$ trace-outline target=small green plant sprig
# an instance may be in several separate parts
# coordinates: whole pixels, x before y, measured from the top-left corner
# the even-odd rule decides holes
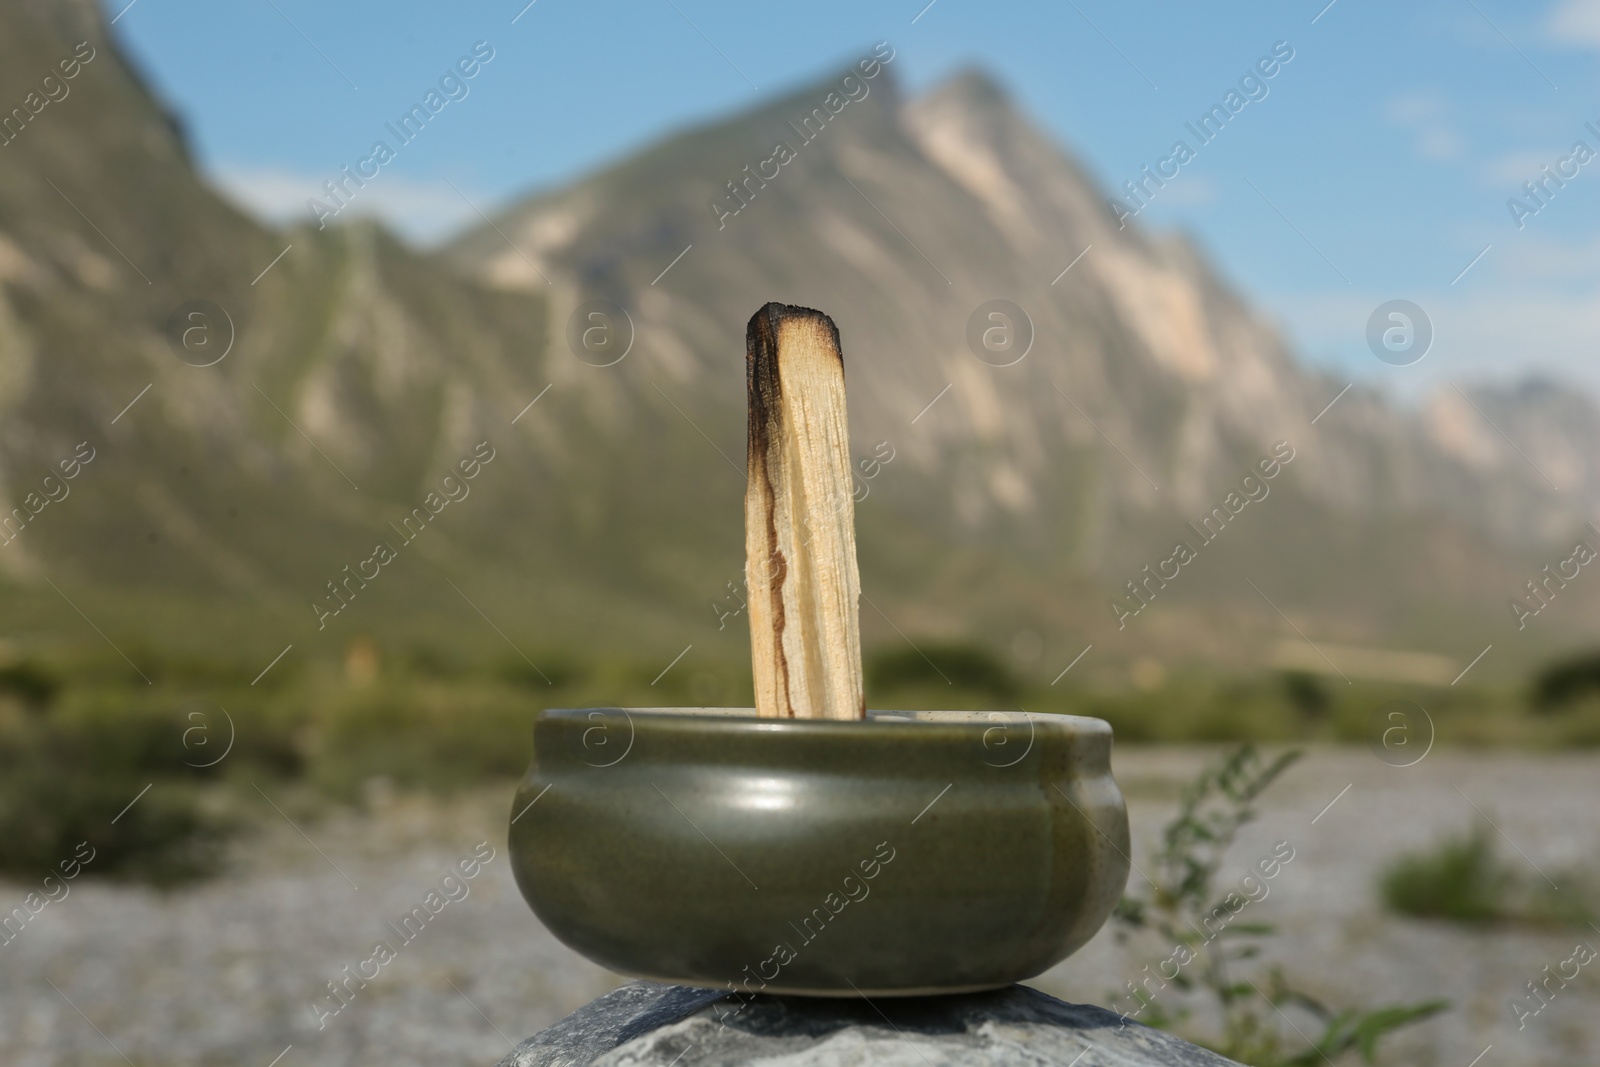
[[[1254,802],[1302,753],[1294,749],[1265,761],[1254,745],[1245,743],[1204,769],[1183,791],[1177,813],[1165,826],[1149,879],[1123,896],[1113,916],[1119,942],[1143,931],[1174,947],[1172,959],[1197,962],[1198,968],[1178,968],[1169,982],[1185,993],[1199,992],[1213,1007],[1222,1032],[1214,1037],[1200,1036],[1198,1043],[1255,1067],[1316,1067],[1355,1049],[1367,1063],[1373,1063],[1381,1037],[1448,1009],[1448,1002],[1440,999],[1372,1008],[1333,1008],[1297,988],[1277,964],[1254,977],[1235,973],[1234,965],[1260,956],[1262,940],[1277,932],[1270,923],[1228,921],[1214,931],[1207,920],[1239,912],[1243,904],[1229,907],[1228,898],[1242,899],[1233,890],[1219,891],[1213,886],[1224,858],[1241,827],[1255,817]],[[1169,1010],[1157,998],[1141,999],[1140,1020],[1159,1028],[1189,1031],[1195,1014],[1191,1001]],[[1311,1014],[1323,1031],[1307,1048],[1305,1035],[1287,1021],[1282,1009],[1293,1006]]]

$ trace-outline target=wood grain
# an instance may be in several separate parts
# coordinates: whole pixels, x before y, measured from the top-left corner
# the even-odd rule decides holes
[[[843,364],[837,328],[827,315],[811,309],[770,302],[752,317],[747,330],[748,480],[746,499],[746,563],[756,710],[763,717],[857,719],[865,717],[858,612],[860,585],[855,546],[853,486],[849,452]]]

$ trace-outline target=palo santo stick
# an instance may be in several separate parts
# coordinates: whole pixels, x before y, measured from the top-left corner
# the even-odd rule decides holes
[[[827,315],[805,308],[770,302],[753,316],[747,328],[748,480],[746,499],[746,563],[756,711],[762,717],[858,719],[865,717],[858,616],[860,585],[856,554],[843,366],[837,328]]]

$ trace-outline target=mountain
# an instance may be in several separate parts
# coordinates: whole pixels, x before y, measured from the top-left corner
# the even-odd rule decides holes
[[[549,381],[545,298],[488,289],[406,248],[372,225],[272,232],[231,208],[196,176],[176,122],[151,96],[108,35],[95,3],[25,0],[0,14],[0,100],[24,105],[63,59],[84,55],[60,102],[46,103],[0,150],[0,498],[20,509],[0,553],[9,631],[20,643],[98,642],[96,626],[139,663],[138,646],[219,652],[262,665],[287,644],[335,651],[363,629],[505,647],[473,605],[522,634],[599,638],[609,616],[631,616],[640,632],[658,609],[630,586],[637,560],[660,554],[637,524],[602,525],[601,492],[624,495],[666,476],[651,463],[667,465],[689,445],[663,439],[642,463],[615,463],[616,446],[586,414],[547,400],[512,422]],[[231,320],[232,346],[215,366],[175,342],[190,325],[170,326],[174,312],[199,299],[222,309],[206,325],[221,349]],[[373,581],[343,585],[382,540],[399,554]],[[699,535],[699,512],[689,494],[660,513],[685,536]],[[403,521],[432,494],[445,504],[412,546]],[[457,468],[485,441],[495,458],[469,483]],[[82,442],[93,458],[65,483],[57,468]],[[338,582],[351,604],[330,622],[313,605],[340,606],[327,583]]]
[[[1116,621],[1106,599],[1185,539],[1207,558],[1157,593],[1145,639],[1224,659],[1237,659],[1244,634],[1282,605],[1310,633],[1360,644],[1404,640],[1455,653],[1505,629],[1504,600],[1522,587],[1545,548],[1578,536],[1600,493],[1596,407],[1584,396],[1552,386],[1442,394],[1417,417],[1358,387],[1317,418],[1344,385],[1298,363],[1275,330],[1184,240],[1121,227],[1087,172],[1021,115],[992,80],[978,71],[962,73],[919,100],[900,100],[887,73],[816,133],[800,123],[842,86],[838,75],[746,115],[679,134],[572,186],[528,198],[452,245],[451,258],[493,285],[527,289],[553,279],[557,313],[597,296],[625,305],[636,320],[641,357],[590,378],[647,410],[663,386],[706,405],[702,424],[724,452],[737,456],[743,312],[771,298],[829,309],[846,340],[853,432],[863,457],[882,439],[897,452],[861,513],[894,509],[1022,567],[1026,591],[1090,599],[1016,619],[1010,607],[960,620],[918,604],[919,628],[969,632],[1074,619],[1079,647]],[[1280,440],[1297,456],[1281,482],[1212,547],[1190,530]],[[967,339],[969,315],[995,297],[1019,304],[1033,324],[1033,349],[1010,367],[976,359]],[[941,567],[918,556],[922,573],[900,572],[907,586],[940,589]],[[776,143],[795,154],[771,179],[768,165]],[[1515,438],[1555,478],[1557,491],[1510,442]],[[876,562],[894,574],[897,546]]]
[[[6,637],[27,645],[113,643],[132,662],[177,651],[231,656],[254,669],[291,644],[297,656],[336,656],[354,637],[447,646],[466,656],[557,655],[664,665],[688,644],[703,663],[748,664],[742,614],[743,329],[752,310],[773,298],[828,310],[843,334],[857,466],[864,640],[879,647],[958,639],[1016,653],[1020,668],[1047,679],[1089,642],[1099,651],[1081,672],[1123,672],[1134,659],[1261,665],[1283,639],[1430,651],[1463,664],[1488,640],[1523,645],[1496,664],[1586,635],[1567,623],[1518,634],[1504,602],[1545,564],[1566,557],[1600,491],[1600,417],[1588,399],[1552,384],[1444,395],[1415,415],[1357,387],[1311,424],[1344,384],[1307,370],[1190,241],[1118,226],[1094,180],[980,73],[967,72],[913,101],[897,93],[891,56],[870,77],[839,74],[747,113],[673,135],[594,175],[519,202],[434,255],[410,250],[370,223],[274,232],[236,211],[197,178],[180,129],[121,55],[92,0],[18,0],[0,14],[0,100],[26,109],[0,151],[0,499],[23,510],[0,554]],[[973,313],[993,299],[1023,308],[1033,341],[1021,358],[968,343]],[[625,308],[632,343],[620,360],[582,348],[593,300]],[[1172,559],[1179,540],[1195,552],[1138,613],[1125,584]],[[29,95],[81,45],[87,49],[66,95],[32,110]],[[200,341],[234,340],[219,363],[183,343],[194,301],[208,301]],[[81,444],[94,456],[62,482]],[[1241,482],[1264,462],[1275,477]]]

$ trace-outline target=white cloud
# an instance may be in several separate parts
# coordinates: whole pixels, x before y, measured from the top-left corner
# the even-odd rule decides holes
[[[1550,11],[1546,21],[1546,33],[1552,41],[1574,47],[1600,49],[1600,0],[1560,0]]]
[[[1576,284],[1557,290],[1541,282],[1541,272],[1556,265],[1537,262],[1541,249],[1530,247],[1527,255],[1491,264],[1488,258],[1473,270],[1483,278],[1463,280],[1462,291],[1443,287],[1429,291],[1356,294],[1341,293],[1286,295],[1261,301],[1277,319],[1285,323],[1303,351],[1333,354],[1344,371],[1388,390],[1401,399],[1415,400],[1448,382],[1515,381],[1536,373],[1572,384],[1600,397],[1600,364],[1594,358],[1600,344],[1600,260]],[[1364,333],[1368,317],[1379,304],[1396,297],[1413,300],[1427,312],[1435,331],[1430,353],[1419,363],[1398,369],[1381,363],[1367,351]],[[1563,248],[1542,246],[1553,257],[1594,255],[1597,245]],[[1499,257],[1503,249],[1496,247],[1490,257]]]
[[[1556,158],[1531,151],[1522,151],[1503,154],[1485,164],[1482,174],[1485,184],[1497,187],[1508,187],[1511,195],[1521,195],[1521,186],[1523,182],[1541,177],[1541,167],[1549,164]]]
[[[1417,151],[1426,158],[1437,161],[1449,161],[1459,159],[1465,146],[1463,139],[1452,131],[1444,128],[1431,128],[1421,132],[1416,145]]]
[[[1205,176],[1195,175],[1187,178],[1182,182],[1169,183],[1168,188],[1162,191],[1166,207],[1192,207],[1209,205],[1217,199],[1217,191],[1215,185]]]
[[[417,182],[382,171],[359,189],[340,219],[354,215],[376,218],[413,243],[427,245],[453,235],[478,217],[473,207],[445,182]],[[330,202],[322,186],[329,176],[296,172],[282,168],[225,164],[212,168],[208,176],[217,189],[243,209],[272,224],[295,224],[317,220],[306,202],[313,197]],[[474,203],[483,206],[485,198],[468,192]]]
[[[1534,235],[1535,224],[1530,221],[1528,231],[1515,242],[1507,244],[1505,257],[1498,266],[1506,277],[1526,281],[1552,281],[1566,283],[1593,283],[1596,289],[1600,289],[1600,236],[1568,241]]]
[[[1384,104],[1384,113],[1390,124],[1413,134],[1413,149],[1424,158],[1439,162],[1449,162],[1460,158],[1466,146],[1463,138],[1456,133],[1451,122],[1451,108],[1445,97],[1435,89],[1401,94],[1390,99]]]
[[[1386,101],[1384,107],[1385,116],[1392,123],[1402,126],[1410,126],[1442,117],[1446,109],[1443,98],[1437,91],[1420,91],[1400,94]]]
[[[1448,373],[1454,366],[1487,376],[1514,377],[1540,369],[1568,379],[1584,378],[1591,387],[1596,384],[1594,353],[1600,344],[1600,291],[1591,288],[1587,293],[1567,295],[1539,289],[1494,291],[1471,297],[1445,298],[1437,303],[1435,317],[1442,347],[1441,371]]]

